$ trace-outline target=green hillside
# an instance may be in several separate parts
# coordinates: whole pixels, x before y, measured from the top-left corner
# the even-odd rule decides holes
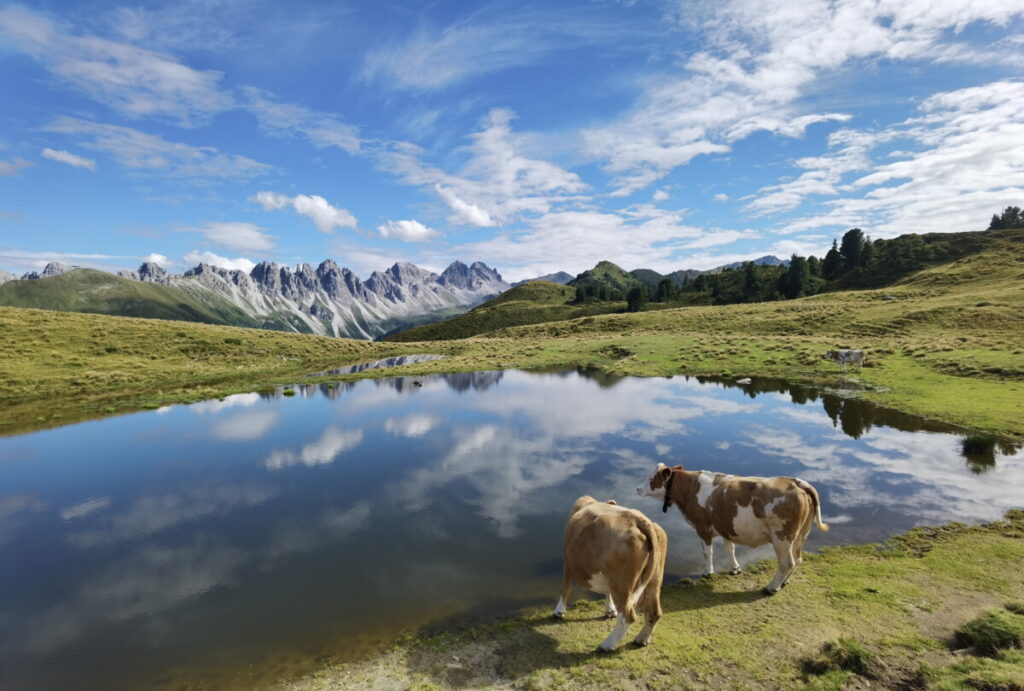
[[[596,288],[604,287],[625,296],[631,288],[644,284],[641,280],[610,261],[601,261],[593,268],[578,275],[569,285],[573,287],[583,287],[592,286]]]
[[[592,302],[580,305],[570,304],[576,293],[575,288],[544,281],[534,281],[511,289],[500,295],[455,318],[409,329],[382,339],[391,342],[435,341],[461,339],[512,326],[564,320],[622,310],[624,306],[622,302]]]
[[[631,275],[640,281],[652,291],[656,290],[659,284],[666,276],[649,269],[636,269],[630,272]]]
[[[11,281],[0,285],[0,305],[5,306],[147,318],[162,319],[254,327],[259,325],[243,312],[224,300],[218,299],[211,304],[205,304],[178,288],[126,279],[109,273],[88,269],[77,269],[64,274],[41,279]]]

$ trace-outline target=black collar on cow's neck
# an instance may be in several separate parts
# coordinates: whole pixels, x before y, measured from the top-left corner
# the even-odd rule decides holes
[[[673,502],[671,495],[671,489],[673,481],[676,476],[677,471],[676,469],[672,469],[670,476],[665,485],[665,495],[663,505],[663,513],[667,513],[668,510]]]

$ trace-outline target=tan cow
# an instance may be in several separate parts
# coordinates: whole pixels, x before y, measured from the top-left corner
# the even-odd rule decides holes
[[[796,567],[802,560],[802,549],[815,521],[821,530],[828,531],[828,526],[822,521],[819,494],[809,483],[798,478],[786,477],[767,478],[734,476],[706,471],[685,471],[682,466],[669,467],[660,463],[649,480],[637,488],[638,494],[662,499],[664,512],[674,503],[702,540],[706,562],[705,575],[714,574],[712,541],[716,535],[723,538],[732,563],[732,574],[739,574],[740,568],[735,556],[735,543],[754,547],[769,543],[774,547],[778,562],[776,576],[764,590],[771,595],[787,584]]]
[[[601,503],[589,496],[583,496],[575,502],[565,530],[563,560],[563,585],[560,598],[554,610],[554,617],[563,618],[574,581],[591,590],[606,595],[606,616],[618,618],[613,632],[599,645],[599,651],[608,652],[615,649],[636,618],[635,607],[641,603],[646,623],[633,642],[643,647],[649,644],[654,627],[661,617],[660,593],[667,549],[667,537],[663,529],[637,510],[618,506],[613,502]]]

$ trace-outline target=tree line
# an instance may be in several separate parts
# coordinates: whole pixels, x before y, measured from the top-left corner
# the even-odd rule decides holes
[[[575,302],[580,303],[590,300],[627,301],[627,311],[641,311],[649,302],[667,305],[734,304],[796,299],[832,290],[879,287],[938,262],[950,261],[979,250],[984,240],[971,233],[953,234],[906,235],[886,240],[872,240],[859,228],[852,228],[835,241],[824,257],[792,255],[787,266],[758,265],[748,261],[736,269],[727,269],[717,273],[703,273],[681,283],[666,277],[653,290],[645,285],[632,286],[625,292],[602,286],[578,286]],[[1009,206],[1000,214],[993,215],[989,230],[1024,228],[1024,215],[1020,207]]]

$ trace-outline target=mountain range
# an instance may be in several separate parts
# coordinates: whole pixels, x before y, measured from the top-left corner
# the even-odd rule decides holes
[[[328,258],[314,269],[308,263],[292,268],[263,261],[248,272],[201,264],[178,275],[169,273],[157,264],[148,261],[134,271],[122,271],[117,275],[86,269],[71,268],[53,261],[40,273],[29,272],[19,281],[6,271],[0,277],[0,304],[139,316],[157,316],[353,338],[372,339],[415,325],[458,314],[510,288],[497,271],[478,261],[468,265],[456,260],[439,275],[408,263],[397,263],[385,271],[376,271],[365,281]],[[168,307],[179,309],[167,317]],[[144,292],[136,284],[149,284]],[[160,314],[148,315],[149,309]]]

